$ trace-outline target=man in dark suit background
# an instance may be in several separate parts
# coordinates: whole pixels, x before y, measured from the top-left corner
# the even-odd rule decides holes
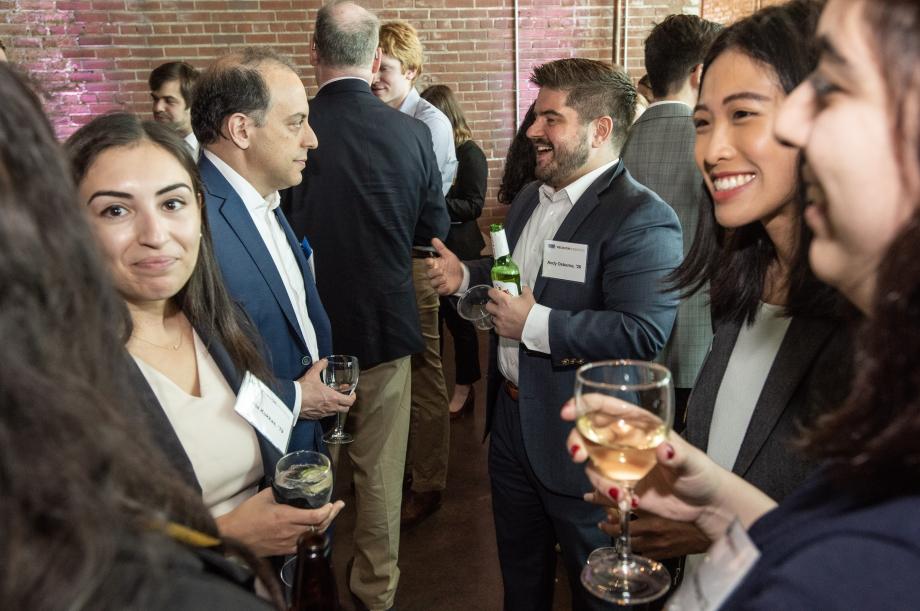
[[[695,129],[692,118],[693,108],[697,102],[703,58],[723,26],[692,15],[671,15],[653,28],[645,43],[645,63],[655,100],[631,128],[622,155],[623,162],[636,180],[654,191],[676,211],[683,230],[685,255],[691,246],[698,221],[700,203],[708,197],[694,157]],[[684,420],[683,415],[690,392],[712,340],[712,326],[706,289],[681,302],[671,338],[662,354],[662,361],[671,371],[674,377],[677,410],[676,427],[681,430]]]
[[[541,88],[535,106],[536,120],[526,134],[536,148],[536,181],[525,187],[512,203],[505,223],[509,247],[521,271],[522,295],[516,298],[494,289],[489,292],[496,333],[492,335],[487,408],[487,432],[491,433],[489,460],[494,515],[507,610],[549,610],[552,606],[556,542],[560,544],[572,591],[573,609],[605,609],[610,606],[585,592],[578,576],[590,551],[612,543],[596,526],[604,517],[603,510],[582,500],[582,494],[592,489],[583,471],[568,460],[564,441],[571,427],[559,418],[560,407],[572,396],[576,369],[585,362],[616,358],[652,359],[669,337],[677,306],[676,295],[665,291],[662,279],[681,262],[681,232],[676,214],[656,195],[633,180],[617,157],[635,111],[636,92],[628,77],[605,63],[584,59],[565,59],[538,66],[530,80]],[[452,294],[473,285],[489,282],[490,261],[462,263],[438,241],[434,242],[442,257],[431,260],[429,276],[441,295]],[[575,257],[583,272],[553,270],[559,248],[582,254]]]
[[[357,356],[360,362],[359,397],[349,414],[347,425],[355,439],[346,447],[353,466],[356,494],[355,557],[348,587],[371,610],[387,609],[393,605],[399,577],[398,560],[402,487],[410,413],[410,356],[424,350],[412,278],[411,251],[413,243],[447,235],[449,221],[429,130],[423,123],[386,105],[371,93],[370,82],[379,65],[377,17],[352,2],[326,4],[318,13],[311,55],[320,89],[311,103],[310,124],[323,144],[305,169],[303,183],[284,196],[296,235],[308,235],[313,248],[317,282],[329,311],[337,351]]]
[[[346,410],[355,400],[325,386],[319,376],[326,363],[320,358],[332,352],[331,328],[304,255],[278,207],[278,190],[299,183],[309,149],[317,148],[317,139],[306,121],[309,110],[305,90],[290,61],[265,48],[250,48],[217,60],[198,80],[192,112],[192,127],[203,148],[199,163],[205,194],[205,207],[217,258],[227,287],[233,299],[242,306],[260,334],[270,367],[277,378],[274,389],[284,402],[300,412],[288,449],[322,449],[321,428],[317,419]]]

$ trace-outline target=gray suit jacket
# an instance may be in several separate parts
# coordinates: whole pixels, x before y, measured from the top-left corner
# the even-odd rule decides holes
[[[679,223],[674,212],[653,193],[632,179],[621,162],[603,174],[588,188],[570,211],[553,239],[588,245],[585,283],[543,277],[542,268],[532,289],[537,302],[552,309],[549,319],[550,354],[532,351],[521,344],[519,352],[519,404],[523,442],[533,470],[542,483],[556,493],[579,496],[591,488],[582,465],[576,465],[568,458],[565,440],[572,427],[559,416],[561,405],[573,395],[576,368],[586,362],[618,358],[651,359],[661,350],[670,333],[677,307],[676,295],[663,290],[662,279],[680,263],[682,243]],[[525,226],[539,202],[537,181],[524,188],[514,200],[506,218],[506,232],[512,253]],[[497,335],[491,333],[486,432],[490,426],[496,398],[503,380],[497,365]],[[469,262],[471,285],[489,283],[490,259]]]
[[[801,425],[808,423],[821,412],[838,407],[848,395],[851,349],[849,325],[829,319],[794,317],[791,322],[758,399],[732,471],[779,501],[795,490],[818,466],[793,447],[793,442],[799,435]],[[708,448],[710,426],[717,394],[741,327],[737,322],[717,325],[711,351],[703,366],[688,403],[686,439],[695,446],[704,450]]]
[[[683,103],[670,103],[650,107],[632,126],[622,153],[623,161],[632,176],[639,182],[654,191],[675,210],[680,221],[684,237],[684,256],[689,251],[697,226],[700,203],[708,197],[700,174],[694,160],[695,131],[690,108]],[[690,298],[682,301],[671,337],[660,359],[671,370],[678,388],[692,388],[712,338],[712,326],[706,290],[701,290]]]

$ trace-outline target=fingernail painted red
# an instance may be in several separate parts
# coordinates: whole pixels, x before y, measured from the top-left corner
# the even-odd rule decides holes
[[[637,509],[639,507],[639,503],[637,498],[635,497],[633,497],[631,501],[631,505],[633,509]]]
[[[615,487],[611,487],[608,491],[608,495],[615,501],[619,501],[619,490]]]
[[[672,445],[667,445],[666,450],[666,456],[668,460],[669,460],[673,459],[675,455],[675,451]]]
[[[571,453],[573,456],[580,450],[580,446],[576,444],[573,444],[571,448]]]

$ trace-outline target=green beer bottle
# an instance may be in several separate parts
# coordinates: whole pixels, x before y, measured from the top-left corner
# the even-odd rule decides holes
[[[490,224],[490,230],[495,261],[491,271],[492,286],[513,296],[521,295],[520,274],[518,266],[512,259],[502,224]]]

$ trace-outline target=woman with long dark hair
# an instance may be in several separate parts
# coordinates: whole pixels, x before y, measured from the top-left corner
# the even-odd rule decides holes
[[[224,561],[217,527],[194,491],[176,478],[160,448],[151,440],[126,375],[123,341],[119,333],[129,322],[101,262],[85,217],[77,207],[73,183],[53,133],[30,86],[8,66],[0,64],[0,89],[5,93],[0,115],[0,297],[0,515],[0,608],[40,610],[77,609],[194,609],[208,607],[232,609],[265,609],[264,603],[225,578],[240,571]],[[268,573],[266,580],[280,605],[276,583]]]
[[[527,136],[527,132],[535,120],[534,104],[531,104],[522,121],[509,147],[503,168],[503,172],[497,196],[499,202],[509,206],[522,188],[536,179],[535,174],[536,156],[533,144]]]
[[[867,318],[857,336],[852,393],[837,408],[821,416],[804,436],[803,447],[826,465],[802,487],[779,504],[674,436],[656,450],[659,466],[640,486],[639,507],[675,519],[693,522],[717,540],[736,519],[746,530],[760,557],[736,575],[723,609],[914,609],[920,607],[920,584],[915,577],[920,560],[920,451],[917,440],[920,429],[920,118],[920,78],[915,68],[920,58],[920,5],[914,0],[829,0],[817,29],[822,54],[817,70],[788,97],[777,122],[777,136],[801,149],[806,157],[809,200],[806,219],[814,234],[808,257],[817,276],[840,290]],[[615,485],[589,468],[589,476],[602,494],[619,493]],[[733,529],[732,545],[747,544]],[[571,405],[564,415],[573,416]]]
[[[73,134],[67,142],[78,192],[118,291],[130,315],[125,344],[133,359],[132,380],[143,398],[159,440],[191,485],[198,486],[222,533],[244,542],[260,556],[293,553],[299,534],[311,529],[325,529],[344,504],[339,502],[311,511],[276,503],[266,483],[281,453],[234,409],[246,371],[269,384],[274,382],[258,351],[254,330],[226,293],[215,257],[202,205],[202,186],[193,160],[182,140],[168,127],[121,112],[97,118]]]
[[[452,224],[444,244],[463,260],[479,259],[485,244],[477,222],[483,210],[488,178],[488,167],[485,154],[472,138],[472,134],[462,110],[451,89],[445,85],[433,85],[422,92],[421,97],[434,105],[448,117],[453,127],[458,166],[455,181],[446,197],[446,201]],[[481,378],[477,332],[471,323],[461,318],[449,299],[441,298],[440,316],[441,322],[446,324],[454,340],[454,349],[456,377],[449,408],[451,420],[472,412],[475,402],[473,384]]]
[[[800,154],[774,136],[777,113],[786,96],[813,71],[818,59],[813,34],[821,7],[811,0],[795,0],[787,4],[766,8],[726,28],[715,40],[704,61],[699,100],[693,114],[696,127],[696,159],[710,197],[703,202],[694,241],[683,264],[675,273],[675,285],[689,295],[709,283],[714,338],[688,401],[684,438],[710,455],[715,461],[780,500],[805,480],[818,466],[793,447],[800,426],[839,402],[846,395],[850,331],[839,294],[815,278],[806,261],[811,234],[804,222],[804,193],[799,180]],[[633,542],[636,551],[657,559],[704,552],[711,541],[693,527],[649,516],[634,523]],[[619,533],[618,520],[611,520],[604,530]]]

